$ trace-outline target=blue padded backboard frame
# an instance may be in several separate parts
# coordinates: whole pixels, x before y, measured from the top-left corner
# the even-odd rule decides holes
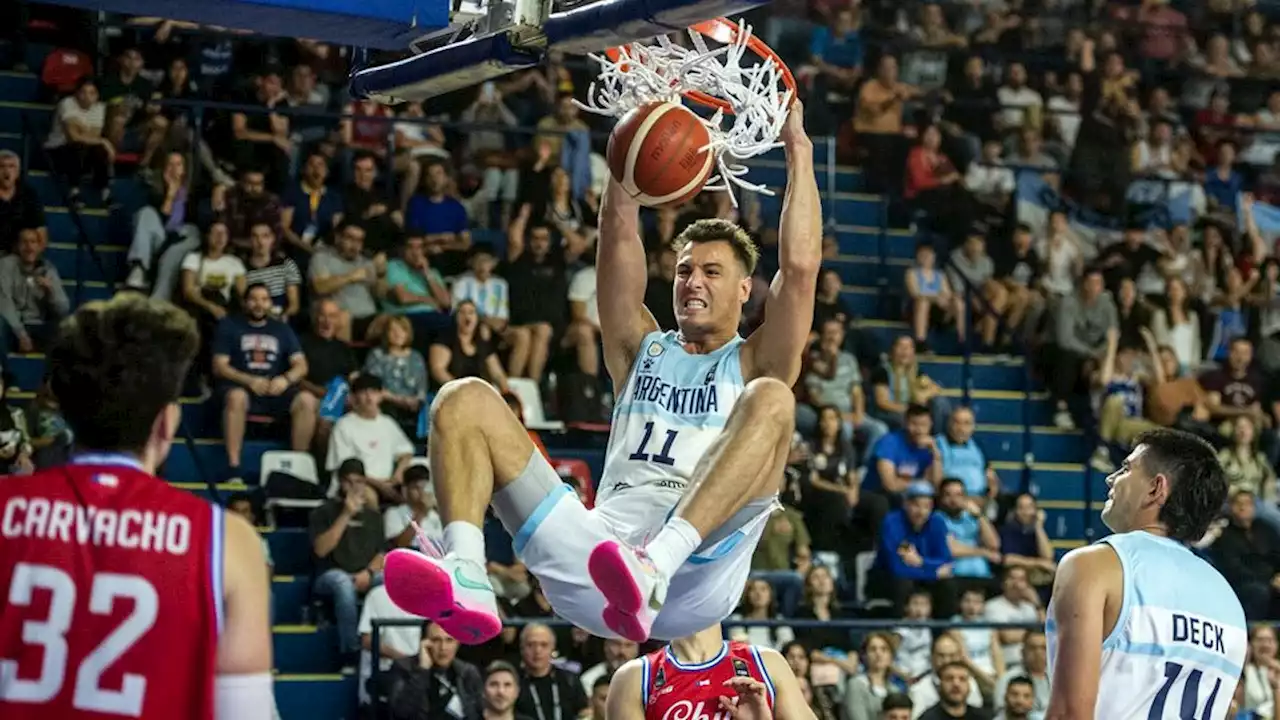
[[[416,38],[449,25],[449,2],[445,0],[56,0],[57,3],[91,10],[145,16],[160,16],[165,18],[253,31],[266,35],[310,39],[343,45],[352,45],[382,50],[404,51]]]
[[[594,3],[551,15],[543,26],[545,50],[515,48],[503,32],[445,46],[392,64],[364,69],[353,74],[351,84],[352,96],[380,100],[385,102],[419,100],[456,90],[537,64],[547,49],[577,54],[600,51],[608,47],[644,40],[679,30],[712,18],[740,13],[765,4],[766,0],[601,0]]]

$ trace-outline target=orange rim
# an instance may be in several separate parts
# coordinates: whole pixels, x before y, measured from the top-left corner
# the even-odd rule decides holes
[[[736,42],[740,32],[738,24],[725,18],[721,17],[694,24],[689,28],[724,45]],[[747,48],[764,59],[771,59],[780,69],[784,85],[793,92],[793,102],[795,98],[796,84],[792,73],[776,52],[753,33],[747,41]],[[735,113],[729,101],[697,90],[690,90],[682,93],[688,99],[699,104],[733,114]],[[604,52],[611,61],[616,62],[620,59],[622,49],[630,46],[608,47]]]

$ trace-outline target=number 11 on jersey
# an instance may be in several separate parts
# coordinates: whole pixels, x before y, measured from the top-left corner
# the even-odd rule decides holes
[[[640,442],[639,447],[629,456],[630,460],[646,462],[652,462],[673,467],[675,460],[670,454],[678,434],[678,430],[665,429],[665,438],[659,451],[651,454],[647,452],[654,434],[655,424],[652,420],[645,424],[643,437]]]

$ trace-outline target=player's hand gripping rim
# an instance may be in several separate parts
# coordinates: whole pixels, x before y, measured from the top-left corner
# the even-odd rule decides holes
[[[735,677],[723,682],[724,686],[734,691],[734,696],[719,696],[719,707],[733,720],[772,720],[773,714],[769,707],[764,683],[749,677]]]

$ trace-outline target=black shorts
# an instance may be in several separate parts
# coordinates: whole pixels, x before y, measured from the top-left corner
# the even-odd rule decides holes
[[[250,399],[247,414],[250,415],[271,417],[277,419],[288,419],[292,403],[298,392],[298,387],[294,385],[278,396],[258,396],[246,388],[242,388],[248,393]],[[225,401],[226,394],[231,390],[242,386],[229,383],[224,383],[219,386],[220,396]]]

